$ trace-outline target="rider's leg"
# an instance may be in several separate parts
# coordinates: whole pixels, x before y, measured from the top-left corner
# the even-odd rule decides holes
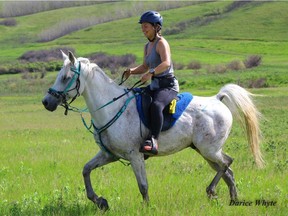
[[[144,151],[149,152],[152,154],[157,154],[158,152],[158,140],[160,133],[162,129],[164,119],[163,115],[163,111],[166,106],[177,96],[177,92],[173,90],[166,88],[164,89],[160,89],[155,91],[154,90],[152,95],[151,93],[152,99],[152,103],[150,107],[151,130],[151,135],[152,135],[150,139],[146,140],[144,147]]]

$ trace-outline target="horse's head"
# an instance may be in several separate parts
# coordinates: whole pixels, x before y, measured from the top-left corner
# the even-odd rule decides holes
[[[66,113],[70,102],[71,103],[83,92],[83,86],[81,89],[80,82],[80,78],[81,64],[74,56],[70,51],[68,55],[61,51],[63,56],[64,61],[63,66],[59,72],[54,84],[51,88],[49,88],[48,92],[42,101],[43,104],[47,110],[52,111],[56,110],[57,106],[60,105],[64,106],[66,109]],[[68,101],[71,99],[69,103]]]

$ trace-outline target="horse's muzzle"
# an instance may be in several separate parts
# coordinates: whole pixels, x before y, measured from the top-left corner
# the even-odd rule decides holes
[[[60,104],[61,100],[58,99],[54,97],[49,94],[48,94],[43,98],[42,103],[47,110],[53,112],[51,111],[55,111],[56,110],[58,105]]]

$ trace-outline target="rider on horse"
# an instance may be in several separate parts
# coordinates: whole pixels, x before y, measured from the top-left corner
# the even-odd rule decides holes
[[[163,124],[163,109],[175,98],[176,98],[179,91],[179,85],[177,80],[174,75],[173,65],[171,59],[170,47],[167,41],[161,36],[161,30],[163,23],[163,18],[157,11],[146,11],[140,18],[139,22],[142,28],[142,31],[149,42],[144,45],[144,58],[142,64],[134,68],[126,69],[125,74],[126,78],[128,78],[130,74],[143,74],[140,81],[145,82],[151,79],[151,83],[145,88],[145,92],[150,95],[152,99],[152,103],[150,107],[151,133],[140,150],[142,152],[146,154],[155,155],[158,153],[158,140]]]

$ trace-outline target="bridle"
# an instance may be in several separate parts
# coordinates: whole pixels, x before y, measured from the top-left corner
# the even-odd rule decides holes
[[[80,94],[79,90],[80,88],[80,76],[81,64],[79,61],[77,69],[73,64],[70,69],[74,74],[72,78],[66,87],[63,91],[59,91],[53,88],[49,88],[47,93],[53,96],[58,99],[61,99],[61,107],[62,105],[65,109],[65,110],[64,114],[67,115],[68,114],[68,110],[70,110],[70,105]],[[67,101],[67,96],[70,91],[72,91],[75,90],[77,91],[77,94],[74,95],[70,102]],[[71,88],[71,87],[76,81],[76,84],[74,88]]]

